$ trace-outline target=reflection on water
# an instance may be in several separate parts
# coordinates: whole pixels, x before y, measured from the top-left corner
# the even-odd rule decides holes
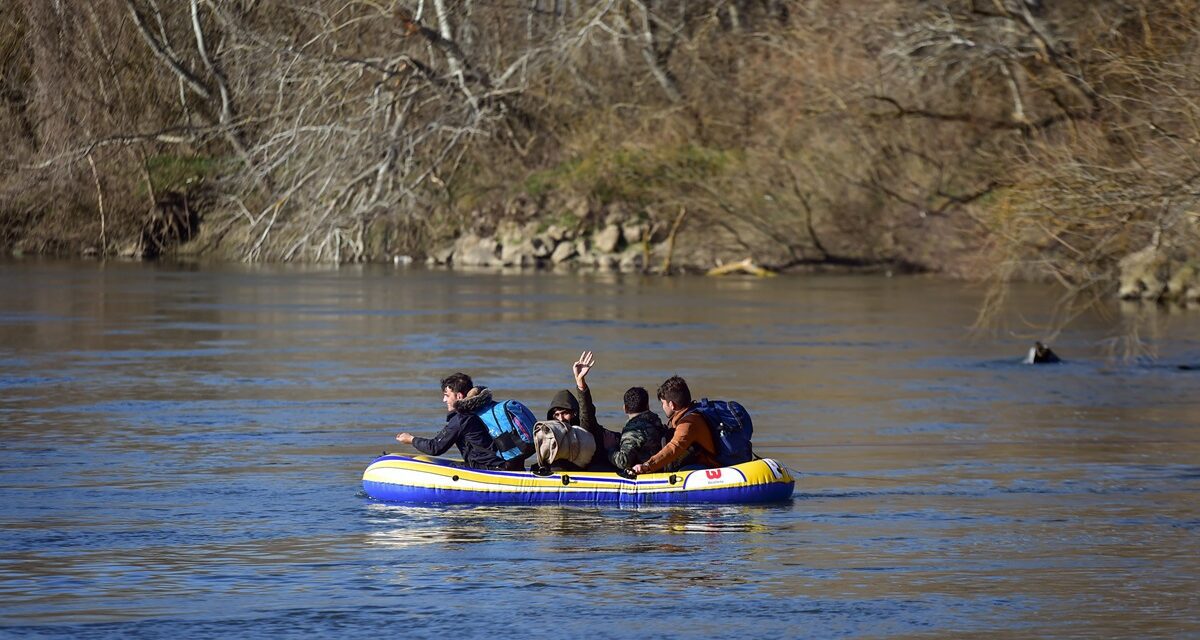
[[[539,506],[516,508],[509,506],[453,506],[423,507],[372,502],[367,507],[374,517],[369,522],[378,528],[367,535],[368,544],[397,549],[426,545],[455,545],[506,540],[529,541],[549,538],[562,552],[597,550],[618,552],[638,550],[610,541],[606,545],[596,539],[597,532],[616,525],[627,538],[652,538],[639,546],[664,550],[660,542],[663,536],[683,534],[764,533],[770,528],[755,515],[765,507],[696,506],[685,508],[649,506],[586,508],[575,506]]]
[[[1200,362],[1200,314],[1140,313],[1157,360],[1110,360],[1111,336],[1128,315],[1082,316],[1053,345],[1067,363],[1045,368],[1017,364],[1033,337],[969,335],[979,295],[968,286],[924,278],[647,279],[633,276],[459,273],[363,267],[342,269],[221,266],[187,269],[135,264],[12,262],[0,268],[0,636],[375,636],[385,627],[409,637],[477,637],[511,629],[533,637],[696,637],[741,634],[832,637],[1003,635],[1127,637],[1200,635],[1196,590],[1200,536],[1200,374],[1185,367]],[[417,507],[374,503],[361,493],[361,470],[403,430],[429,434],[444,420],[436,380],[456,369],[539,410],[570,382],[570,362],[584,348],[598,352],[592,381],[603,424],[619,429],[623,389],[684,374],[699,395],[740,399],[754,414],[756,448],[799,472],[794,501],[767,507]],[[1044,319],[1052,290],[1030,286],[1014,292],[1010,327]]]

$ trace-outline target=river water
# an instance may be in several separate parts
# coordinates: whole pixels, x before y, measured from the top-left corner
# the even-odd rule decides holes
[[[1037,285],[1017,288],[996,331],[970,331],[982,294],[976,286],[921,277],[783,277],[765,280],[456,272],[366,267],[177,266],[27,261],[0,263],[0,634],[27,637],[487,637],[958,637],[994,633],[1004,637],[1200,637],[1200,370],[1200,313],[1105,308],[1078,316],[1053,343],[1066,364],[1034,367],[1018,364],[1057,292]],[[671,374],[685,375],[697,395],[741,400],[755,417],[755,449],[799,473],[791,503],[750,507],[412,507],[373,502],[361,491],[361,471],[379,452],[405,450],[391,438],[402,429],[430,436],[445,420],[437,380],[458,369],[541,412],[556,390],[571,385],[570,364],[586,348],[598,354],[592,384],[604,425],[619,429],[621,393],[632,384],[653,388]],[[1131,334],[1130,313],[1148,314],[1136,331],[1157,358],[1113,359],[1110,337]]]

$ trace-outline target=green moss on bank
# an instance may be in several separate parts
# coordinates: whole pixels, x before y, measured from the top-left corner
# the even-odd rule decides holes
[[[226,163],[223,159],[205,156],[186,156],[163,154],[149,157],[146,161],[146,168],[155,193],[162,193],[166,191],[186,189],[188,186],[215,176]]]
[[[693,181],[709,178],[726,170],[736,159],[736,152],[690,144],[664,147],[599,149],[592,153],[572,157],[552,167],[531,173],[524,181],[524,192],[532,197],[539,198],[551,193],[575,193],[604,204],[621,201],[636,204],[645,204],[656,200],[663,190]]]

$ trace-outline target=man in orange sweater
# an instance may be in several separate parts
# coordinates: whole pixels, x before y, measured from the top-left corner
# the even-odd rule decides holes
[[[678,376],[671,376],[659,387],[657,394],[665,414],[669,417],[668,428],[674,430],[671,439],[658,453],[645,462],[634,466],[632,470],[636,475],[664,470],[671,471],[687,466],[699,466],[705,468],[714,468],[722,466],[716,461],[716,450],[710,425],[695,408],[689,388],[685,380]]]

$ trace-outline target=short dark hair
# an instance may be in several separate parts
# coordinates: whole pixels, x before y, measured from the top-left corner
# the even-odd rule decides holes
[[[453,392],[465,395],[470,392],[474,385],[470,376],[464,373],[458,372],[446,377],[441,380],[441,389],[444,390],[448,388]]]
[[[641,387],[631,387],[625,392],[623,400],[624,404],[624,409],[626,413],[641,413],[649,410],[649,403],[648,405],[649,396],[647,390]]]
[[[672,376],[662,383],[657,391],[657,395],[658,399],[671,402],[680,407],[688,406],[692,403],[692,398],[690,390],[685,380],[678,376]]]

